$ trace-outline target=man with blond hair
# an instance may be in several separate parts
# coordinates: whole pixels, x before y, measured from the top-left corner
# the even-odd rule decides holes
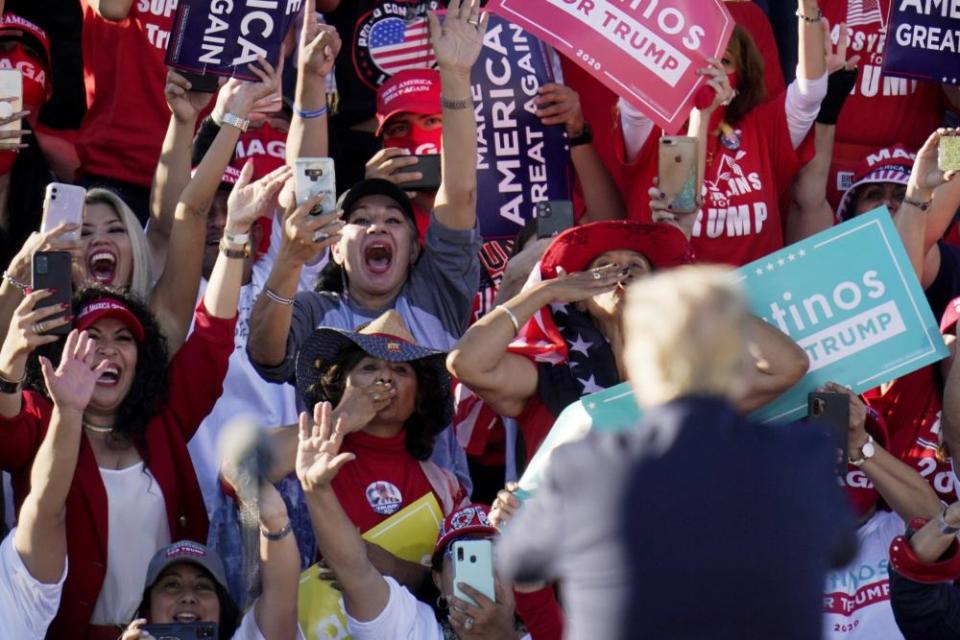
[[[631,284],[625,316],[625,360],[634,394],[644,416],[637,428],[625,434],[595,434],[555,450],[540,487],[510,523],[498,545],[497,562],[502,575],[516,580],[553,579],[562,581],[568,621],[566,638],[820,638],[823,584],[827,569],[845,561],[855,547],[852,518],[833,475],[836,454],[829,435],[809,427],[775,428],[753,424],[733,407],[749,373],[747,307],[730,269],[695,266],[667,270]]]

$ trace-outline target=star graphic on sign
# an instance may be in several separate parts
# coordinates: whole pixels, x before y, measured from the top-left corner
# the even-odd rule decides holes
[[[581,335],[578,332],[576,340],[575,340],[569,344],[570,350],[575,351],[582,353],[585,357],[589,357],[589,348],[594,344],[583,340]]]
[[[798,251],[798,256],[800,257],[804,257],[806,254],[805,250],[802,250],[802,249]]]
[[[774,270],[774,266],[772,263],[768,263],[766,266],[767,271],[772,271]]]
[[[590,394],[598,392],[603,390],[603,388],[596,384],[594,375],[591,375],[588,379],[584,380],[584,379],[577,378],[578,382],[580,382],[583,388],[584,394]]]
[[[788,256],[788,260],[791,261],[795,261],[796,258],[794,254],[792,253],[791,252]]]
[[[784,266],[786,262],[783,258],[781,258],[777,260],[779,266]]]
[[[756,275],[761,276],[765,273],[764,272],[762,268],[757,268],[756,271]]]

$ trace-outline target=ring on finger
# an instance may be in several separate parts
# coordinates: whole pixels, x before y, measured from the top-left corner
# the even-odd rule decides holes
[[[475,27],[479,27],[480,23],[480,19],[470,18],[468,20],[467,18],[467,23]]]
[[[330,237],[329,234],[325,233],[320,230],[316,230],[312,236],[313,242],[317,243],[322,242],[326,240]]]
[[[36,334],[39,335],[45,332],[46,326],[45,321],[38,321],[38,322],[31,324],[31,331]]]
[[[473,618],[469,616],[468,615],[464,621],[464,628],[468,631],[470,631],[473,627],[475,622]]]
[[[602,276],[600,272],[595,270],[593,271],[592,272],[592,276],[594,280],[600,280]]]

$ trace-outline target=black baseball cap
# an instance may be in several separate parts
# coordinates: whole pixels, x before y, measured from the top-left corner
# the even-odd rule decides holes
[[[346,217],[362,197],[377,195],[385,196],[395,201],[408,219],[415,224],[415,216],[412,203],[406,193],[394,183],[384,179],[376,178],[370,178],[358,182],[340,197],[337,204],[337,209],[343,211]]]

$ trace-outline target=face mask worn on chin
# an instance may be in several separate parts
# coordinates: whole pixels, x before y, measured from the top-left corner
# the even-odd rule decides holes
[[[48,94],[47,73],[42,63],[19,44],[0,57],[0,69],[16,69],[21,72],[23,83],[23,90],[22,109],[30,112],[30,118],[35,119]],[[10,173],[18,155],[16,151],[0,151],[0,175],[6,175]]]
[[[442,127],[426,130],[415,124],[411,124],[408,136],[384,137],[384,147],[390,147],[407,149],[412,155],[427,155],[440,153],[442,142]]]

